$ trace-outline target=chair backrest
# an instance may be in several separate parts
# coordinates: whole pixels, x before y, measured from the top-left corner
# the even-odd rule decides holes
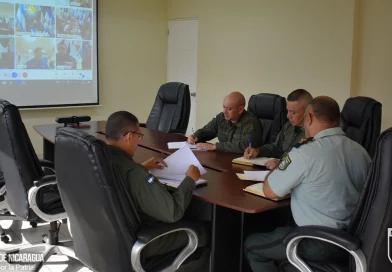
[[[362,145],[368,152],[371,157],[373,157],[375,149],[376,141],[380,134],[381,127],[382,107],[381,103],[369,97],[354,97],[348,99],[344,105],[341,114],[341,127],[348,137]]]
[[[388,252],[388,246],[392,249],[392,237],[387,236],[392,233],[387,230],[392,227],[392,128],[382,132],[377,142],[375,153],[371,167],[369,171],[366,183],[358,205],[349,226],[348,231],[355,236],[360,238],[361,242],[361,247],[367,259],[367,271],[392,271],[392,250]],[[355,271],[355,266],[352,261],[350,271]],[[388,254],[389,253],[390,258],[388,261]]]
[[[14,105],[5,100],[0,100],[0,168],[3,173],[6,186],[7,201],[12,212],[18,216],[28,220],[33,220],[39,218],[29,209],[28,192],[33,185],[35,180],[40,179],[44,174],[39,162],[38,158],[34,150],[20,115],[18,108]]]
[[[189,120],[191,106],[189,86],[187,84],[176,82],[169,82],[161,86],[156,97],[156,99],[145,126],[148,128],[162,131],[177,130],[181,133],[185,133],[187,129]]]
[[[104,142],[80,130],[69,128],[62,128],[57,131],[55,146],[55,166],[58,185],[64,208],[68,214],[74,243],[75,252],[80,261],[95,271],[132,271],[131,258],[132,247],[136,240],[136,235],[139,227],[140,221],[131,199],[126,190],[125,185],[119,174],[115,165],[110,159],[108,148]]]
[[[263,133],[262,137],[265,144],[272,143],[274,142],[277,136],[282,129],[284,125],[287,121],[287,115],[286,100],[285,98],[275,94],[261,93],[256,95],[252,95],[249,100],[248,107],[248,111],[251,112],[257,116],[261,122],[263,126]]]

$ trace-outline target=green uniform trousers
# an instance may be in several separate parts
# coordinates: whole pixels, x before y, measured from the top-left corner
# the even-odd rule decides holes
[[[142,261],[145,271],[149,271],[148,267],[156,267],[162,260],[161,255],[167,255],[171,256],[172,252],[174,257],[188,244],[188,235],[183,231],[179,231],[162,237],[148,244],[142,251]],[[201,272],[208,271],[209,263],[209,250],[200,255],[197,250],[184,262],[178,271],[184,271],[188,272],[199,271]],[[200,223],[200,227],[196,230],[198,235],[198,249],[209,247],[210,228],[208,224]]]
[[[284,236],[293,228],[289,227],[280,227],[269,233],[256,233],[249,236],[246,240],[244,246],[245,254],[252,270],[256,272],[279,272],[279,262],[286,260],[286,247],[283,243]],[[311,239],[303,239],[298,246],[298,256],[304,260],[311,260],[313,261],[329,259],[334,259],[338,260],[345,256],[347,256],[344,250],[331,244],[317,240]]]

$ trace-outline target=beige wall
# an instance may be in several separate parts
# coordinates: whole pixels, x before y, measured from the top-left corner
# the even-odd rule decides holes
[[[392,37],[391,33],[392,19],[392,1],[388,0],[358,0],[359,7],[358,36],[358,45],[357,62],[355,68],[355,88],[356,95],[370,96],[380,101],[383,105],[383,117],[382,130],[392,126],[392,108],[387,105],[392,101]]]
[[[197,127],[199,127],[208,121],[221,110],[222,96],[231,91],[238,90],[244,93],[248,99],[251,94],[262,92],[278,93],[284,96],[296,88],[305,88],[315,95],[327,94],[337,99],[341,106],[350,95],[353,34],[354,22],[354,0],[337,0],[325,1],[303,0],[212,0],[168,0],[168,19],[195,17],[199,18],[198,81]]]
[[[139,118],[141,122],[145,122],[150,111],[158,89],[160,85],[166,82],[167,48],[167,0],[125,0],[111,1],[101,0],[99,4],[99,53],[100,103],[104,106],[95,108],[54,109],[22,111],[22,117],[37,153],[42,153],[42,138],[33,130],[33,126],[39,124],[55,123],[55,117],[59,116],[80,115],[90,115],[95,120],[105,119],[113,112],[119,110],[127,110],[133,112]]]

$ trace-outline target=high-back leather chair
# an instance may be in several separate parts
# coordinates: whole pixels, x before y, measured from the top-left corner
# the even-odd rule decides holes
[[[347,231],[315,226],[299,227],[295,229],[287,235],[284,242],[288,244],[287,249],[287,256],[291,263],[297,266],[300,271],[307,272],[312,270],[306,270],[308,266],[318,272],[355,272],[392,271],[392,228],[392,205],[392,170],[391,166],[392,162],[392,127],[382,133],[377,142],[375,154],[367,179],[364,189]],[[321,239],[346,249],[350,253],[351,258],[342,263],[327,260],[323,262],[310,262],[302,263],[298,258],[296,250],[296,245],[304,238]],[[298,271],[286,262],[281,265],[281,271]]]
[[[341,127],[348,137],[362,145],[368,152],[371,157],[373,157],[375,149],[376,141],[380,134],[382,113],[382,106],[380,102],[368,97],[355,97],[347,99],[341,113]]]
[[[74,258],[73,251],[63,245],[71,246],[71,243],[58,243],[58,236],[59,227],[56,220],[68,218],[61,203],[61,199],[57,188],[55,175],[45,175],[42,166],[35,153],[17,107],[7,101],[0,99],[0,169],[2,169],[5,186],[5,192],[2,204],[7,204],[1,208],[9,211],[0,215],[0,220],[21,220],[34,222],[35,227],[37,222],[50,222],[50,230],[48,235],[43,237],[47,243],[44,257],[45,261],[53,254],[60,252]],[[2,228],[0,227],[2,242],[8,243],[9,239]]]
[[[248,107],[248,111],[256,115],[259,119],[262,124],[263,128],[263,133],[262,137],[265,144],[272,143],[276,140],[277,136],[282,129],[284,125],[287,121],[287,115],[286,100],[285,98],[275,94],[261,93],[256,95],[252,95],[249,100]]]
[[[185,134],[188,126],[191,106],[189,86],[187,84],[176,82],[169,82],[161,86],[156,97],[156,99],[149,116],[145,125],[147,128],[174,133],[175,132]]]
[[[124,182],[110,156],[107,146],[104,142],[80,130],[69,128],[62,128],[57,132],[55,146],[55,164],[60,193],[69,218],[76,255],[80,261],[93,270],[101,272],[122,271],[144,271],[142,266],[147,265],[141,261],[141,253],[145,245],[156,238],[175,231],[185,231],[189,239],[189,243],[178,256],[162,255],[158,261],[161,265],[148,271],[156,271],[167,267],[167,271],[175,271],[182,263],[189,256],[196,250],[198,238],[192,223],[184,222],[179,222],[172,224],[164,224],[146,229],[141,229],[139,217]]]

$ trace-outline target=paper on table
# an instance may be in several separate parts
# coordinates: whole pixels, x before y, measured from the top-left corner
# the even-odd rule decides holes
[[[244,173],[249,180],[260,181],[264,181],[267,175],[270,171],[244,171]]]
[[[177,180],[182,177],[181,181],[185,176],[185,174],[191,164],[198,167],[201,175],[205,174],[207,172],[197,159],[189,147],[185,145],[175,152],[169,156],[164,160],[167,163],[168,167],[164,167],[162,170],[158,169],[154,169],[150,171],[152,174],[158,178],[174,179],[175,177]]]
[[[274,158],[261,157],[259,158],[249,159],[245,159],[244,157],[240,157],[235,159],[231,162],[235,163],[249,165],[257,165],[264,166],[267,161],[274,159]]]
[[[160,178],[160,182],[163,184],[165,184],[169,186],[177,188],[180,184],[181,184],[182,180],[178,180],[166,179]],[[196,185],[199,185],[207,183],[207,180],[201,179],[199,179],[196,183]]]
[[[192,149],[197,149],[196,145],[187,143],[188,142],[185,141],[181,142],[169,142],[168,144],[168,148],[171,149],[179,149],[183,147],[183,146],[187,146]]]

